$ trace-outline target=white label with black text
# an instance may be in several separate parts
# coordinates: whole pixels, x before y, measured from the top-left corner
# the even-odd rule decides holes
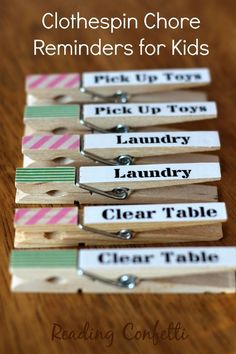
[[[86,118],[97,118],[95,117],[103,118],[120,117],[118,116],[127,117],[156,117],[154,118],[163,117],[196,117],[201,116],[208,117],[217,117],[217,108],[215,102],[172,102],[170,103],[144,103],[108,104],[92,104],[83,106],[83,117],[86,121]]]
[[[226,221],[227,217],[225,203],[215,203],[190,203],[166,204],[126,205],[92,206],[84,207],[84,225],[98,224],[103,223],[113,223],[139,223],[146,222],[150,223],[163,222],[177,222],[210,221],[221,222]]]
[[[119,86],[132,86],[159,85],[192,84],[203,84],[210,83],[210,74],[208,69],[204,68],[194,68],[192,69],[173,69],[153,70],[125,71],[121,72],[117,71],[113,72],[109,71],[105,72],[89,72],[82,75],[83,86],[86,90],[86,88],[93,88],[108,86],[106,87]]]
[[[192,147],[219,148],[220,146],[219,136],[218,132],[214,131],[198,131],[194,132],[182,131],[177,132],[163,132],[141,133],[103,134],[101,139],[101,134],[90,134],[84,135],[84,150],[95,149],[127,147],[127,148],[152,147],[181,147],[185,146]]]
[[[167,247],[160,248],[141,248],[107,249],[79,250],[78,267],[84,270],[97,269],[95,270],[109,269],[109,267],[116,268],[124,268],[128,270],[129,267],[133,269],[137,265],[137,271],[147,267],[152,268],[156,268],[160,270],[176,267],[182,269],[186,267],[196,270],[206,269],[206,273],[212,271],[212,269],[236,269],[236,247]],[[155,274],[149,273],[153,276]]]
[[[208,179],[219,179],[221,176],[220,167],[219,163],[181,163],[177,164],[165,164],[143,165],[115,166],[103,166],[95,167],[91,166],[87,167],[80,167],[79,172],[79,183],[83,184],[96,183],[103,183],[116,182],[120,183],[125,182],[144,181],[142,182],[149,181],[180,180],[185,179],[189,180]]]

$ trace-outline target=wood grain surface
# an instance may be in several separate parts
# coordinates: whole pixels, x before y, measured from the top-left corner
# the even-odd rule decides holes
[[[83,294],[73,295],[11,294],[9,288],[10,279],[8,271],[9,253],[13,246],[13,216],[15,192],[14,183],[15,168],[22,165],[21,146],[21,137],[23,133],[23,108],[25,100],[24,85],[25,75],[31,73],[73,72],[80,71],[132,69],[208,66],[212,73],[213,83],[208,90],[209,98],[217,101],[219,108],[219,119],[178,125],[186,129],[219,129],[222,145],[220,154],[223,178],[219,184],[221,201],[225,201],[228,209],[229,219],[224,228],[224,238],[218,242],[200,243],[204,245],[236,245],[236,198],[234,193],[236,176],[235,142],[236,138],[235,103],[235,67],[236,47],[234,39],[236,34],[235,19],[235,0],[220,1],[208,0],[149,1],[121,0],[117,1],[99,0],[78,1],[74,0],[25,1],[11,0],[1,0],[1,84],[0,88],[1,108],[1,151],[1,183],[0,187],[1,195],[1,290],[0,353],[23,354],[40,353],[145,353],[180,354],[236,353],[236,295],[87,295]],[[161,55],[157,57],[122,56],[114,57],[33,56],[32,51],[33,38],[42,38],[49,42],[68,42],[78,37],[81,42],[93,43],[99,36],[106,42],[134,42],[138,39],[135,31],[120,31],[111,36],[105,31],[53,31],[43,30],[40,21],[42,14],[48,11],[57,11],[62,15],[68,15],[79,10],[83,16],[113,16],[125,13],[141,18],[146,11],[160,11],[163,16],[199,16],[202,22],[200,31],[188,30],[144,31],[138,36],[145,37],[151,42],[164,42],[174,38],[185,38],[190,41],[197,37],[203,42],[209,43],[211,52],[209,56],[181,56]],[[171,322],[179,322],[188,336],[185,340],[161,340],[155,345],[151,339],[128,339],[124,337],[123,330],[126,324],[133,322],[133,335],[137,331],[152,330],[158,320],[157,330],[166,329]],[[66,330],[77,331],[89,323],[89,331],[100,329],[105,337],[108,330],[113,332],[113,339],[63,339],[51,340],[53,323],[58,323]]]

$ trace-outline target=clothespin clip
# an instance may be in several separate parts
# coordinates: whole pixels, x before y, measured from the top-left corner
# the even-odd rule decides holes
[[[24,112],[24,122],[27,130],[31,129],[32,133],[39,134],[51,133],[58,134],[71,133],[69,134],[82,133],[93,131],[103,133],[124,133],[132,131],[144,130],[158,130],[160,125],[186,122],[207,119],[212,119],[217,117],[217,108],[215,102],[205,102],[201,101],[195,102],[172,102],[170,103],[126,103],[89,104],[83,106],[75,105],[59,105],[37,106],[26,106]]]
[[[141,293],[145,292],[154,293],[235,293],[236,247],[180,247],[169,248],[130,248],[66,250],[12,250],[10,265],[10,272],[12,276],[11,287],[12,291],[19,292],[76,293]]]
[[[77,168],[73,167],[31,168],[18,168],[16,171],[16,186],[17,190],[16,199],[17,203],[47,204],[58,203],[74,203],[75,201],[83,204],[90,203],[94,204],[98,200],[102,203],[108,203],[112,200],[123,201],[130,203],[143,203],[145,198],[148,203],[158,201],[160,195],[159,190],[163,187],[200,183],[219,180],[221,176],[219,163],[183,163],[175,164],[167,163],[163,164],[122,166],[89,166]],[[171,188],[166,189],[170,191],[165,196],[173,196]],[[100,195],[101,199],[96,199],[96,195]]]
[[[101,137],[101,134],[74,135],[36,135],[24,136],[22,142],[22,152],[24,156],[24,167],[59,166],[71,165],[75,166],[92,165],[98,163],[108,165],[125,165],[149,163],[153,163],[157,162],[157,157],[170,154],[188,153],[206,151],[212,151],[220,148],[220,144],[218,132],[214,131],[197,131],[193,132],[183,131],[177,132],[136,133],[116,134],[107,134]]]
[[[47,74],[28,75],[26,81],[26,91],[28,96],[27,100],[28,104],[53,103],[57,103],[61,104],[73,102],[90,102],[97,101],[125,103],[129,101],[139,101],[144,99],[156,101],[156,95],[152,95],[153,93],[172,90],[202,86],[209,84],[211,80],[209,70],[205,68],[193,68],[191,69],[174,69],[152,70],[147,70],[103,72],[88,72],[81,75],[78,73]]]
[[[47,208],[22,208],[15,211],[14,225],[16,230],[15,235],[15,247],[31,248],[46,247],[68,247],[80,245],[120,245],[120,242],[127,242],[132,244],[164,242],[195,241],[208,241],[217,240],[222,237],[222,230],[221,223],[227,220],[225,205],[224,203],[186,203],[184,204],[165,204],[129,205],[89,206],[79,210],[75,207]]]

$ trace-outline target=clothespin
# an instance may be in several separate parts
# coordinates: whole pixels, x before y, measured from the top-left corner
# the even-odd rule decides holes
[[[27,100],[29,104],[39,104],[42,102],[50,103],[54,102],[60,104],[74,102],[90,102],[94,101],[117,102],[124,102],[135,100],[140,101],[140,99],[147,96],[147,100],[157,100],[152,95],[153,93],[178,89],[202,86],[209,84],[211,79],[208,69],[204,68],[194,68],[190,69],[177,69],[149,70],[102,72],[88,72],[81,75],[78,73],[47,74],[28,75],[26,81],[26,91],[28,96]]]
[[[217,117],[217,108],[215,102],[172,102],[168,103],[123,103],[116,104],[112,103],[102,104],[89,104],[83,106],[75,105],[59,105],[37,106],[26,106],[24,112],[24,120],[25,126],[37,134],[54,133],[58,134],[65,133],[84,133],[89,131],[93,131],[103,133],[122,133],[132,131],[136,131],[145,129],[151,131],[159,129],[160,125],[186,122],[207,119],[212,119]]]
[[[147,203],[142,200],[146,199],[148,203],[160,200],[160,187],[166,187],[206,182],[219,180],[221,176],[219,163],[181,163],[177,164],[169,163],[164,164],[115,166],[89,166],[77,168],[73,167],[31,168],[18,168],[16,171],[16,186],[17,190],[16,199],[17,203],[47,204],[56,203],[73,203],[76,201],[83,204],[92,203],[96,203],[96,197],[94,198],[97,194],[101,196],[99,202],[104,203],[108,203],[112,200],[120,201],[122,200],[129,203]],[[173,191],[171,188],[167,188],[166,198],[174,198]]]
[[[31,248],[38,247],[68,247],[80,245],[120,245],[120,242],[124,241],[132,244],[164,242],[195,241],[209,241],[216,240],[222,237],[222,232],[221,223],[226,221],[227,217],[224,203],[186,203],[184,204],[165,204],[131,205],[87,206],[80,210],[76,207],[46,208],[22,208],[15,211],[14,225],[16,230],[15,235],[15,247]]]
[[[69,164],[75,166],[91,165],[97,163],[108,165],[127,165],[139,163],[156,163],[156,156],[171,154],[186,153],[216,150],[220,148],[219,136],[217,131],[201,131],[189,132],[185,131],[183,132],[136,133],[116,134],[107,134],[101,137],[101,134],[75,135],[38,135],[24,136],[22,142],[22,152],[24,156],[30,159],[30,163],[24,160],[24,166],[30,165],[37,167],[37,162],[41,167],[44,163],[48,166],[61,166]]]
[[[235,293],[236,247],[180,247],[169,248],[130,248],[66,250],[14,250],[11,255],[10,272],[12,276],[11,289],[15,292],[82,293],[141,293],[145,292],[152,293],[223,293]]]

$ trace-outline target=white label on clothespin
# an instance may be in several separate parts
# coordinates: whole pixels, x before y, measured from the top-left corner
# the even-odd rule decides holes
[[[210,131],[202,131],[194,132],[182,131],[177,132],[164,132],[142,133],[104,134],[101,140],[101,134],[90,134],[84,135],[84,150],[96,149],[129,148],[137,148],[146,146],[153,147],[180,147],[184,146],[199,147],[219,147],[220,145],[219,137],[218,132]]]
[[[164,273],[168,276],[168,269],[173,268],[175,273],[181,272],[184,276],[184,269],[193,270],[195,274],[202,269],[204,269],[208,272],[220,270],[235,269],[236,267],[236,247],[179,247],[171,248],[145,248],[107,249],[79,250],[78,267],[86,271],[93,270],[107,270],[111,269],[111,278],[112,276],[112,270],[125,268],[125,274],[129,274],[129,268],[133,269],[137,268],[135,273],[138,275],[142,268],[149,268],[149,277],[160,277]],[[156,268],[158,273],[151,272],[151,268]],[[139,276],[143,276],[141,272]]]
[[[113,72],[94,72],[84,73],[82,77],[83,83],[83,88],[97,88],[106,86],[107,87],[120,86],[124,87],[133,86],[160,85],[193,84],[198,84],[210,82],[210,77],[208,69],[203,68],[201,69],[196,68],[194,69],[176,69],[154,70],[125,71],[121,72],[117,71]]]
[[[85,167],[80,167],[80,174],[79,183],[85,184],[117,182],[118,183],[127,182],[144,181],[142,182],[161,180],[159,181],[172,180],[194,180],[212,178],[218,179],[221,176],[219,163],[182,163],[180,164],[136,165],[127,166]]]
[[[122,104],[98,104],[84,105],[83,110],[83,114],[84,120],[97,117],[106,119],[109,118],[122,116],[120,117],[159,117],[200,116],[217,116],[217,110],[215,102],[172,102],[170,103],[142,103],[134,104],[130,103]]]
[[[129,223],[141,223],[146,222],[150,223],[163,222],[178,222],[207,221],[225,221],[227,218],[226,211],[224,203],[192,203],[188,204],[166,204],[134,205],[119,205],[121,206],[114,205],[103,207],[105,206],[100,206],[84,207],[84,225],[103,224],[127,223],[127,228]]]

